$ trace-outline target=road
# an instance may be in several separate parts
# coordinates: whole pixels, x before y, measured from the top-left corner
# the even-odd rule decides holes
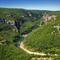
[[[20,48],[26,52],[27,53],[31,55],[37,55],[42,56],[46,56],[46,54],[44,53],[34,52],[30,51],[24,47],[23,41],[22,43],[21,41]]]

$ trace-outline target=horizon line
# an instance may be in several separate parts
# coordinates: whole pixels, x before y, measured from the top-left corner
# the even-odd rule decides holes
[[[25,8],[13,7],[0,7],[1,8],[13,9],[19,9],[30,10],[36,10],[47,11],[60,11],[60,10],[55,10],[43,9],[35,9],[29,8]]]

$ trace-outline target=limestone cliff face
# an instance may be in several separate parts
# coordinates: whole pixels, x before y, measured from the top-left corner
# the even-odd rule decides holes
[[[52,20],[56,20],[56,16],[55,15],[51,15],[51,16],[45,13],[43,16],[43,21],[46,25],[48,21]]]

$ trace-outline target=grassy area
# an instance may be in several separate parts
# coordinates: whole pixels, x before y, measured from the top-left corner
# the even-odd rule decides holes
[[[0,59],[3,60],[21,60],[19,59],[24,60],[31,60],[31,56],[26,53],[20,49],[15,47],[15,46],[11,44],[12,45],[6,46],[8,45],[0,45]]]

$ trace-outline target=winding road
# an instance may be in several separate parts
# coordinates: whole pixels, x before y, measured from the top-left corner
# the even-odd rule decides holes
[[[46,56],[46,54],[44,53],[34,52],[30,51],[24,47],[23,41],[22,43],[21,41],[20,48],[26,52],[27,53],[31,55],[37,55],[42,56]]]
[[[31,55],[43,56],[47,56],[47,54],[40,52],[42,53],[36,52],[29,51],[26,47],[25,49],[25,47],[22,41],[20,44],[20,48],[26,52],[27,53]],[[58,56],[58,54],[52,54],[54,55],[48,54],[48,56]]]

